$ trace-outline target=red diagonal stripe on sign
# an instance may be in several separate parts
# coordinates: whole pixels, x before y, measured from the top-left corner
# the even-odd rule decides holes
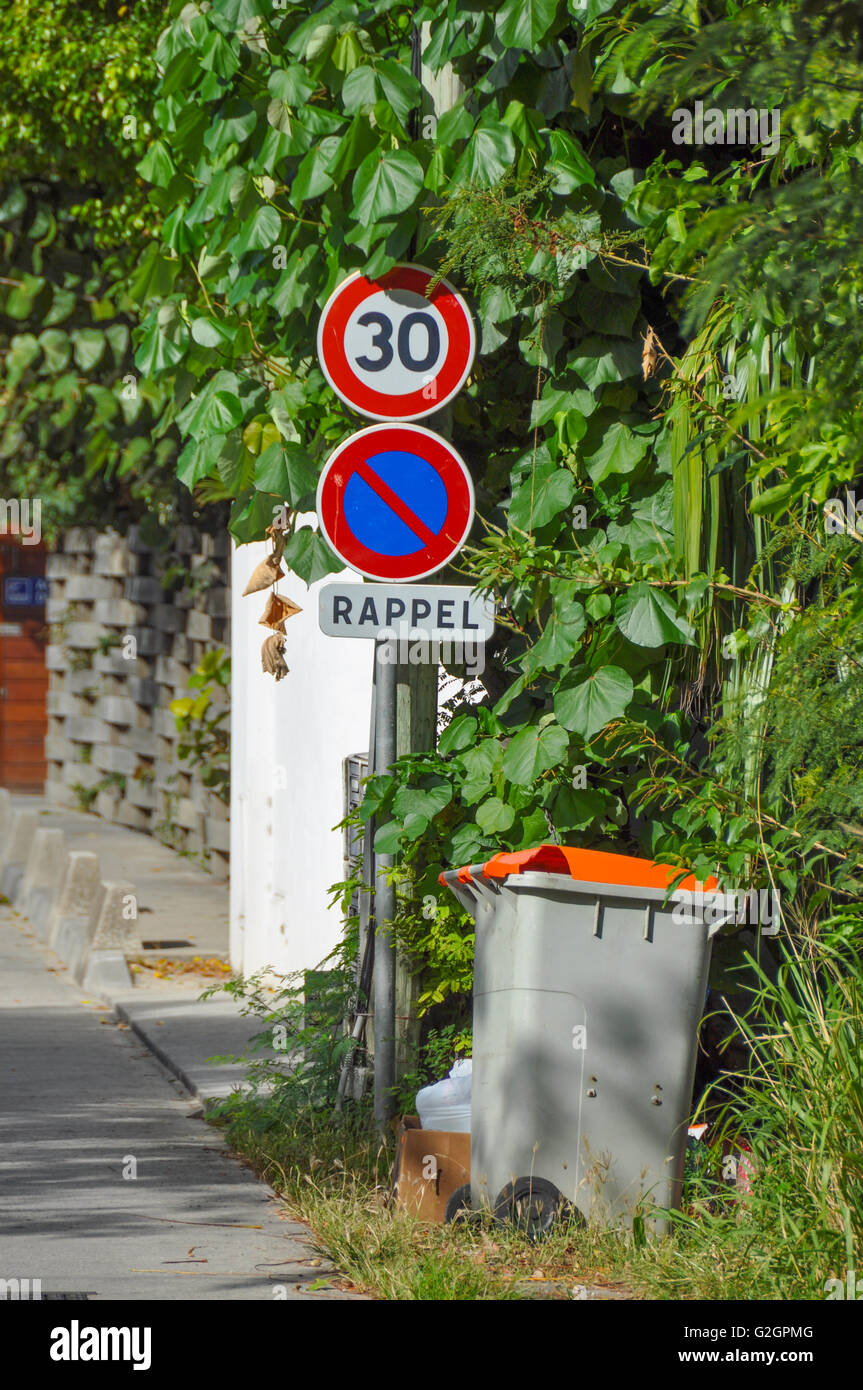
[[[414,534],[428,546],[438,540],[434,533],[429,529],[388,485],[388,484],[371,469],[366,462],[357,462],[354,470],[362,479]]]

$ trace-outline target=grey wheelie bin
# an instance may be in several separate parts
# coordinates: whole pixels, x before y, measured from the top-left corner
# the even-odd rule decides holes
[[[712,936],[729,916],[724,896],[689,876],[669,896],[668,888],[680,871],[650,861],[602,852],[544,845],[532,850],[500,854],[486,863],[445,872],[440,878],[476,919],[470,1206],[493,1206],[499,1216],[533,1202],[533,1233],[571,1203],[585,1216],[628,1222],[651,1204],[668,1208],[678,1204],[692,1094],[698,1031],[705,998]]]

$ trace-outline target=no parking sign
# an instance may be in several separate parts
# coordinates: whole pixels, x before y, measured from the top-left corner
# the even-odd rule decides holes
[[[327,380],[339,396],[357,412],[377,420],[416,420],[439,410],[459,392],[471,370],[476,348],[475,328],[465,301],[445,279],[426,297],[434,271],[415,264],[399,264],[374,281],[357,272],[339,284],[325,305],[318,328],[318,357]]]
[[[345,565],[375,580],[409,582],[430,575],[448,563],[459,551],[470,530],[474,514],[474,489],[466,464],[450,443],[423,427],[410,424],[376,425],[357,432],[335,450],[322,471],[317,492],[317,516],[328,544]]]

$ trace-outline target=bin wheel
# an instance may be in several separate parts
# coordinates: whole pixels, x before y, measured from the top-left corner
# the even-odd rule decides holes
[[[471,1201],[471,1187],[468,1183],[458,1187],[450,1196],[445,1207],[445,1223],[463,1223],[469,1220],[472,1214]]]
[[[510,1224],[533,1240],[537,1240],[548,1233],[556,1222],[568,1219],[573,1213],[573,1207],[553,1183],[540,1177],[522,1176],[505,1185],[497,1196],[494,1207],[494,1219],[502,1224]]]

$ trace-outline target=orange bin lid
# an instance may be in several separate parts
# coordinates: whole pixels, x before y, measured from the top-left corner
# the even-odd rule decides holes
[[[564,874],[579,881],[666,890],[680,872],[679,868],[640,858],[600,851],[545,844],[531,849],[514,852],[501,852],[482,865],[482,875],[488,879],[504,879],[511,875],[532,871]],[[690,873],[675,887],[690,892],[714,892],[718,886],[717,878],[711,877],[703,884]],[[457,870],[458,882],[471,882],[471,865]],[[441,874],[440,881],[445,884],[445,877]]]

